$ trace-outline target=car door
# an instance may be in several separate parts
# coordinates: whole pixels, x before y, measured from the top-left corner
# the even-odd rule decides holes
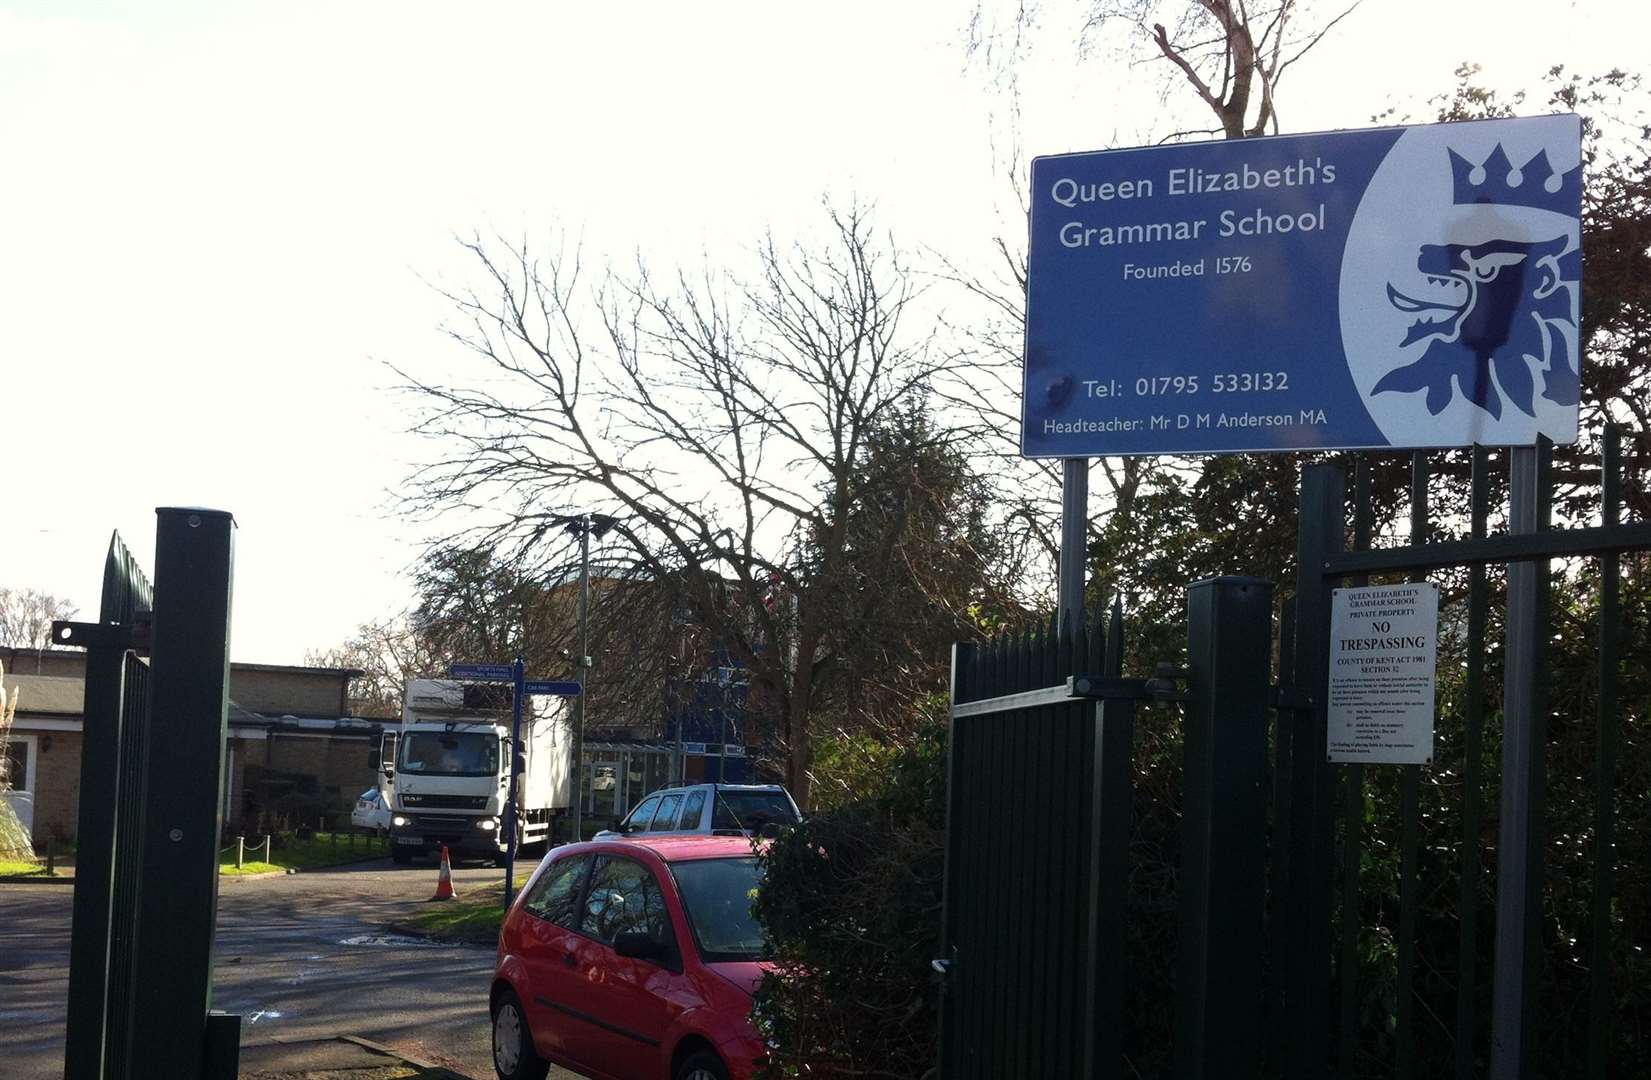
[[[657,811],[648,830],[655,833],[675,831],[677,827],[677,820],[683,797],[680,793],[673,793],[662,797]]]
[[[617,831],[623,834],[628,835],[647,831],[657,810],[659,800],[657,796],[650,796],[637,807],[621,825]]]
[[[529,917],[519,940],[520,955],[529,980],[520,995],[535,1042],[543,1053],[564,1061],[580,1062],[577,1023],[556,1005],[577,996],[577,929],[581,914],[580,901],[592,859],[587,853],[556,860],[543,872],[522,904]]]
[[[690,832],[699,832],[708,831],[704,826],[703,820],[706,801],[706,789],[699,788],[691,791],[685,801],[678,825],[679,831]]]
[[[697,1000],[690,981],[682,973],[681,950],[676,940],[660,881],[643,861],[614,854],[600,854],[593,867],[580,922],[580,1009],[588,1011],[580,1043],[597,1056],[586,1059],[605,1073],[624,1078],[659,1076],[665,1036],[678,1014]],[[611,947],[618,933],[644,931],[667,943],[667,955],[655,960],[620,957]]]

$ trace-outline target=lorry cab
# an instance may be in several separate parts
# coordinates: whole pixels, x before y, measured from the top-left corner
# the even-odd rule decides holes
[[[511,767],[516,769],[519,846],[548,840],[552,817],[568,805],[568,743],[561,708],[523,714],[520,746],[513,746],[508,688],[478,687],[450,680],[412,680],[405,686],[402,731],[381,769],[392,790],[391,849],[398,864],[446,845],[454,855],[501,859],[507,850]]]

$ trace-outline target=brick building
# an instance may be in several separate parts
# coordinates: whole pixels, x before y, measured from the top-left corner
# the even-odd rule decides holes
[[[361,672],[346,669],[236,663],[231,665],[228,758],[229,785],[225,795],[225,828],[260,830],[269,824],[295,825],[324,813],[345,818],[357,795],[376,784],[377,774],[371,763],[379,734],[400,721],[351,716],[348,701],[350,681]],[[9,743],[4,749],[13,790],[7,796],[40,845],[50,837],[73,839],[77,828],[83,717],[85,653],[79,650],[33,650],[0,648],[7,690],[19,691],[19,703]]]

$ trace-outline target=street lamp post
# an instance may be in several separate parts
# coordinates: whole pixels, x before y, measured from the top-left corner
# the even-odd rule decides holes
[[[572,838],[575,843],[581,840],[584,795],[583,738],[586,719],[586,685],[591,662],[588,638],[589,574],[590,537],[594,534],[598,539],[617,523],[617,518],[602,514],[587,513],[578,515],[559,515],[554,519],[569,533],[578,536],[580,541],[580,578],[577,623],[578,650],[576,658],[574,679],[582,690],[574,700],[573,731],[571,743]]]

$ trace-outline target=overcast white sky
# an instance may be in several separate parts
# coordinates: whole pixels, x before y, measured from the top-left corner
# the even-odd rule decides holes
[[[0,0],[0,445],[6,455],[0,517],[0,585],[46,589],[95,614],[104,549],[115,527],[151,567],[156,505],[205,505],[233,511],[239,522],[233,652],[238,661],[289,663],[404,605],[420,532],[395,520],[388,496],[420,449],[404,436],[405,404],[387,391],[386,359],[435,372],[457,359],[436,331],[444,308],[421,278],[454,279],[466,270],[451,236],[476,229],[542,236],[555,223],[582,233],[587,252],[624,262],[638,249],[659,260],[733,257],[767,225],[784,234],[812,226],[821,194],[869,196],[901,242],[975,260],[1014,212],[1002,161],[1010,138],[1004,98],[964,59],[964,28],[975,0],[841,0],[837,3],[499,3]],[[1547,65],[1643,67],[1651,20],[1642,1],[1370,0],[1297,69],[1281,95],[1287,131],[1356,126],[1397,99],[1425,118],[1424,98],[1448,88],[1455,63],[1474,58],[1500,86],[1534,85]],[[1053,2],[1045,46],[1022,71],[1020,144],[1033,155],[1145,141],[1177,127],[1156,101],[1159,69],[1077,62]]]

